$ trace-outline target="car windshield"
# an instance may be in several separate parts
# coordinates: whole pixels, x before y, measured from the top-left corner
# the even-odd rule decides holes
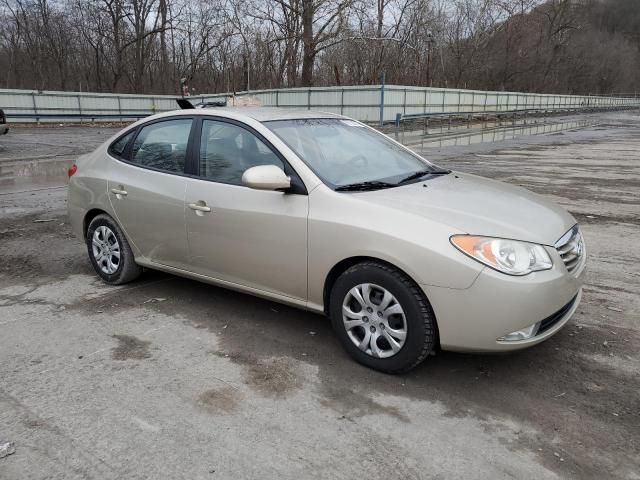
[[[296,119],[264,122],[266,126],[288,145],[326,184],[337,190],[367,190],[392,187],[433,174],[449,173],[425,161],[396,144],[383,135],[354,121],[345,119]]]

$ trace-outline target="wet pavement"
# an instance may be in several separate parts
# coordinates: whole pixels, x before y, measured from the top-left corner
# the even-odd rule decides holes
[[[393,138],[414,149],[437,148],[463,146],[500,142],[526,136],[547,135],[592,126],[596,118],[588,119],[573,118],[564,120],[551,118],[536,118],[530,120],[482,122],[451,126],[444,124],[434,127],[423,123],[422,128],[413,129],[410,124],[392,134]]]
[[[509,355],[467,355],[442,352],[403,377],[383,375],[355,364],[343,352],[324,317],[166,274],[147,272],[140,280],[122,287],[107,287],[93,274],[83,244],[70,233],[65,210],[65,171],[72,160],[118,130],[105,128],[15,128],[0,141],[0,438],[15,442],[16,454],[0,459],[0,479],[241,478],[401,478],[405,479],[594,478],[640,479],[640,251],[640,116],[631,112],[565,119],[590,122],[544,135],[515,136],[495,143],[419,144],[412,145],[442,166],[522,185],[563,205],[580,221],[586,238],[589,263],[583,302],[569,325],[547,342],[529,350]]]
[[[67,179],[67,169],[79,155],[90,152],[112,135],[118,132],[121,128],[95,126],[91,127],[61,127],[51,125],[44,127],[22,127],[13,126],[10,134],[0,136],[0,193],[17,192],[26,189],[60,186],[65,186]]]

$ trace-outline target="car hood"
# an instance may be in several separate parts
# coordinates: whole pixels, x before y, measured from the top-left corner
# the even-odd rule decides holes
[[[523,188],[473,175],[460,173],[453,173],[398,187],[361,193],[357,196],[365,201],[411,213],[452,227],[469,234],[514,239],[553,246],[556,241],[576,223],[575,219],[563,208],[546,199]]]

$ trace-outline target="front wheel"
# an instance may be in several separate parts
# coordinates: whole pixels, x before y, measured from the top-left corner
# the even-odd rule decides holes
[[[371,261],[355,265],[346,270],[336,281],[332,289],[330,299],[330,315],[334,329],[348,353],[357,361],[371,368],[388,373],[401,373],[412,369],[424,360],[436,344],[436,323],[432,309],[422,290],[406,275],[393,267],[382,263]]]

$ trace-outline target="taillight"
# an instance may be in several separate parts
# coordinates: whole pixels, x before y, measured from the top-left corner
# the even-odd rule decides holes
[[[73,176],[76,172],[77,170],[77,166],[78,165],[74,164],[70,166],[68,170],[68,176],[69,178]]]

